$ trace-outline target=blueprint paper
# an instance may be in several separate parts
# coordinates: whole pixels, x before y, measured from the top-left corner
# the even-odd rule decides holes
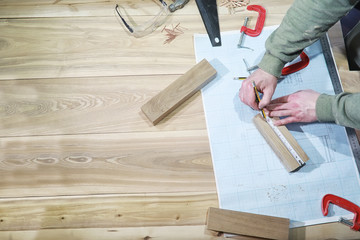
[[[310,158],[306,165],[296,172],[288,173],[252,122],[252,118],[260,112],[251,109],[239,100],[238,95],[242,82],[232,78],[250,75],[246,69],[243,59],[247,61],[250,66],[256,65],[261,59],[265,51],[265,40],[276,27],[265,27],[259,37],[245,36],[243,45],[254,50],[236,48],[240,37],[239,31],[221,33],[222,47],[212,47],[207,35],[195,34],[194,39],[195,53],[197,63],[205,57],[218,72],[217,77],[202,89],[202,94],[220,206],[225,209],[289,218],[292,227],[335,221],[341,216],[352,218],[353,214],[335,205],[330,205],[330,214],[326,218],[321,213],[321,200],[324,195],[330,193],[340,196],[360,205],[360,194],[359,175],[344,127],[328,123],[290,124],[286,126]],[[312,89],[321,93],[334,94],[333,87],[322,52],[320,41],[304,50],[310,58],[310,64],[304,69],[287,77],[278,83],[274,98],[289,94],[302,89]]]

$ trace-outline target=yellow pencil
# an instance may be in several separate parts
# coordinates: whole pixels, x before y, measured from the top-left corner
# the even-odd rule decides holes
[[[234,77],[233,80],[244,80],[248,77]]]
[[[257,90],[255,82],[253,80],[252,84],[254,88],[256,99],[258,103],[259,103],[261,99],[260,100],[260,96],[258,90]],[[266,115],[263,109],[261,109],[262,115],[264,119],[266,119]]]

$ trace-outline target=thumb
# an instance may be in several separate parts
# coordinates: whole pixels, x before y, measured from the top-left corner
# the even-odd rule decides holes
[[[259,109],[262,109],[268,105],[271,101],[273,93],[271,93],[267,91],[265,92],[264,90],[263,96],[260,102],[259,103]]]

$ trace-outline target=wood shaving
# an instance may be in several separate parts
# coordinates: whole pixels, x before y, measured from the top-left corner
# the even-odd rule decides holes
[[[166,28],[166,26],[165,25],[161,32],[166,32],[166,34],[165,34],[167,38],[164,42],[164,44],[168,44],[172,42],[175,38],[184,33],[184,30],[186,30],[186,28],[181,27],[180,24],[179,22],[175,27],[172,24],[172,28]]]
[[[244,11],[246,6],[250,3],[250,0],[222,0],[220,6],[223,6],[228,8],[229,14],[233,14],[240,11]]]

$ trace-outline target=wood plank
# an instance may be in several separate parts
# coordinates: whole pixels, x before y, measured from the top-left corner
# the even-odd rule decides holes
[[[340,77],[344,91],[349,92],[360,92],[360,71],[349,71],[348,62],[347,62],[345,45],[344,42],[340,22],[336,23],[328,32],[330,40],[331,47],[334,55],[336,64]]]
[[[226,239],[223,237],[217,237],[208,233],[204,234],[205,225],[179,226],[169,226],[165,225],[160,227],[135,227],[113,228],[100,228],[78,229],[57,229],[45,230],[23,231],[0,231],[0,239],[23,240],[33,240],[50,239],[55,240],[72,239],[97,240],[101,239],[112,240],[131,240],[138,239],[149,240],[153,239],[162,240],[214,240]]]
[[[217,236],[216,232],[204,231],[206,227],[203,225],[179,226],[166,226],[132,227],[108,228],[87,228],[65,229],[47,229],[27,231],[0,231],[0,239],[23,240],[29,240],[50,239],[54,240],[73,239],[100,240],[98,239],[117,240],[149,239],[166,240],[172,239],[175,240],[217,240],[234,239],[249,240],[249,238],[239,237],[235,237],[227,238],[223,236]],[[290,240],[318,240],[327,239],[350,240],[355,240],[359,239],[359,233],[354,231],[349,230],[349,228],[339,223],[330,223],[319,225],[306,227],[302,228],[290,229]]]
[[[348,62],[346,56],[346,50],[344,41],[340,22],[338,22],[331,28],[330,28],[328,32],[330,43],[333,53],[335,61],[343,88],[345,92],[354,92],[352,93],[360,92],[360,71],[350,71],[348,66]],[[360,130],[355,129],[359,143],[360,141]]]
[[[177,109],[158,125],[154,126],[150,123],[140,109],[142,105],[177,78],[180,75],[161,75],[159,76],[138,76],[90,78],[67,78],[9,81],[0,81],[0,137],[11,136],[24,136],[74,134],[109,133],[132,132],[146,132],[180,130],[206,130],[205,120],[200,93],[196,94]]]
[[[0,138],[0,194],[2,198],[9,197],[44,196],[125,193],[183,192],[212,191],[216,189],[207,134],[206,130],[196,131],[146,132],[114,134],[100,134],[76,135]]]
[[[91,196],[66,197],[36,198],[32,197],[19,199],[0,199],[0,231],[19,230],[53,229],[64,228],[87,228],[96,227],[100,228],[129,227],[161,226],[200,225],[204,224],[208,207],[217,207],[217,196],[216,191],[210,192],[201,192],[199,191],[195,193],[189,192],[159,193],[119,194],[115,195]]]
[[[145,118],[134,111],[144,102],[169,83],[171,76],[159,76],[165,74],[180,75],[194,65],[192,34],[196,32],[206,33],[196,8],[185,8],[169,17],[168,25],[180,23],[186,28],[185,33],[170,44],[164,45],[165,36],[159,30],[143,39],[135,39],[127,35],[121,26],[114,22],[113,1],[93,0],[89,1],[75,0],[30,0],[24,1],[0,0],[0,80],[18,79],[22,81],[4,81],[9,88],[2,91],[4,85],[0,85],[1,110],[0,133],[0,163],[6,165],[5,181],[1,191],[2,196],[16,196],[70,194],[76,195],[91,192],[98,194],[120,192],[138,192],[135,196],[129,195],[127,200],[144,204],[152,215],[146,215],[145,220],[130,209],[124,209],[137,220],[138,227],[75,229],[59,229],[27,231],[0,231],[0,239],[143,239],[219,239],[212,235],[204,234],[204,225],[182,226],[150,226],[150,219],[177,224],[174,219],[179,207],[185,207],[186,217],[180,216],[181,225],[185,219],[197,221],[204,215],[199,210],[200,199],[196,189],[215,189],[210,170],[211,160],[208,150],[204,150],[206,134],[198,131],[188,134],[191,140],[188,146],[183,145],[187,138],[181,130],[204,129],[203,116],[196,120],[194,129],[186,119],[203,115],[199,97],[193,98],[177,113],[155,127],[146,126]],[[62,226],[69,220],[86,227],[87,221],[91,223],[108,215],[107,223],[116,223],[117,217],[110,218],[110,205],[118,209],[117,201],[104,201],[109,207],[101,206],[102,202],[97,199],[62,203],[73,214],[77,207],[87,218],[81,216],[67,217]],[[357,239],[358,235],[345,226],[336,223],[304,228],[290,239]],[[7,199],[23,202],[5,211],[12,216],[19,215],[19,209],[23,209],[30,220],[19,224],[31,224],[31,210],[25,206],[29,203],[38,214],[36,220],[47,217],[58,223],[51,213],[57,213],[59,218],[69,211],[60,212],[48,199],[39,198],[41,204],[45,199],[51,208],[40,210],[41,206],[34,203],[34,199],[20,199]],[[292,1],[264,1],[253,0],[251,4],[262,4],[268,11],[266,25],[278,24]],[[219,7],[221,31],[241,29],[245,12],[229,16],[225,8]],[[150,84],[146,84],[146,76],[140,77],[142,83],[131,83],[132,78],[111,79],[102,76],[134,75],[134,73],[144,75],[158,74],[159,81],[152,79]],[[193,216],[187,207],[192,207],[193,201],[188,202],[181,196],[171,197],[172,191],[182,190],[196,194],[193,198],[199,215]],[[177,140],[181,138],[179,152],[199,142],[191,136],[200,134],[200,149],[190,150],[186,154],[171,153],[170,148],[175,149]],[[142,21],[148,18],[146,11],[152,8],[135,8],[131,13],[137,15],[137,20]],[[76,136],[26,137],[14,138],[9,136],[76,134],[81,133],[100,133]],[[97,202],[94,216],[87,215],[85,207]],[[111,156],[119,157],[118,165],[107,163]],[[196,177],[193,186],[189,184],[198,171],[209,172]],[[251,13],[250,27],[254,26],[256,13]],[[151,1],[133,0],[132,4],[146,4]],[[156,197],[156,189],[169,193]],[[126,150],[128,137],[134,146]],[[60,197],[53,198],[55,204],[65,200]],[[162,133],[142,134],[149,131],[166,131]],[[160,207],[166,207],[165,215],[158,211]],[[116,169],[111,173],[105,169],[104,162],[107,167]],[[346,88],[351,90],[355,86],[349,83]],[[189,174],[193,176],[188,181],[183,179]],[[151,163],[147,163],[145,155],[149,155]],[[185,169],[184,178],[178,176]],[[190,1],[189,6],[194,6],[195,1]],[[167,138],[171,138],[171,144],[167,144]],[[152,193],[146,193],[145,185]],[[170,130],[176,133],[173,139]],[[149,225],[142,227],[142,221]],[[49,110],[42,115],[44,108]],[[164,149],[158,146],[165,143]],[[61,77],[80,77],[66,79]],[[29,19],[36,17],[47,19]],[[142,91],[136,91],[139,85]],[[141,198],[142,194],[150,198]],[[160,167],[160,174],[155,173]],[[122,134],[118,132],[134,132]],[[50,102],[52,108],[47,108]]]
[[[300,166],[300,165],[274,131],[261,115],[262,114],[258,114],[252,119],[255,125],[266,141],[270,146],[278,157],[283,165],[287,171],[291,172],[297,170]],[[309,159],[309,158],[301,147],[285,126],[278,126],[278,128],[283,135],[287,140],[305,164]]]
[[[222,232],[242,235],[270,239],[280,239],[287,240],[289,236],[289,225],[290,219],[269,216],[249,213],[243,212],[234,211],[210,207],[208,211],[207,220],[207,229]]]
[[[337,222],[332,223],[328,223],[317,225],[295,228],[291,229],[289,239],[297,239],[320,240],[324,239],[353,240],[359,239],[360,233],[352,230],[349,227]]]
[[[146,15],[155,15],[160,10],[154,2],[150,1],[132,0],[134,1],[122,1],[110,0],[106,1],[100,0],[83,1],[79,0],[30,0],[24,1],[0,0],[0,16],[3,18],[15,18],[64,17],[72,17],[91,16],[95,17],[108,16],[114,16],[114,11],[115,3],[124,6],[129,15],[133,16]],[[251,4],[260,4],[264,6],[270,14],[284,14],[293,0],[287,0],[279,2],[278,0],[271,0],[264,2],[260,0],[252,0]],[[199,14],[195,1],[190,1],[181,11],[176,11],[173,15],[180,15]],[[227,7],[219,5],[218,6],[218,11],[219,15],[229,15]],[[256,19],[256,15],[252,12],[247,11],[247,15],[253,15]],[[173,2],[169,0],[165,0],[169,5]],[[243,8],[243,11],[236,13],[239,15],[245,12]]]
[[[27,18],[71,17],[94,16],[92,17],[115,16],[115,12],[114,10],[116,3],[124,9],[124,13],[128,14],[131,16],[139,16],[143,15],[148,17],[149,20],[160,11],[160,6],[154,1],[140,1],[142,0],[125,1],[107,0],[109,1],[95,0],[88,1],[68,0],[55,1],[37,0],[18,1],[0,0],[0,15],[4,18]],[[194,14],[198,13],[194,1],[190,1],[187,6],[180,11],[176,14]],[[173,1],[164,1],[170,4]]]
[[[179,23],[185,28],[184,33],[169,44],[163,44],[166,39],[165,33],[158,29],[153,33],[143,38],[135,38],[128,34],[115,17],[87,17],[47,18],[45,22],[43,18],[19,19],[0,19],[0,80],[52,78],[85,77],[93,77],[141,75],[183,74],[195,64],[193,45],[193,33],[206,33],[199,13],[194,15],[172,15],[167,25],[175,25]],[[221,18],[221,30],[224,31],[240,29],[242,22],[238,20],[239,16],[226,15]],[[267,24],[272,25],[282,18],[279,13],[277,21],[268,20]],[[144,20],[144,16],[138,16],[135,20]]]
[[[0,40],[0,80],[11,79],[81,77],[139,75],[167,74],[182,74],[195,64],[193,49],[192,34],[188,30],[175,40],[182,39],[181,41],[174,41],[170,44],[164,44],[166,37],[159,28],[155,33],[143,38],[135,38],[129,35],[115,17],[101,17],[95,18],[84,17],[80,18],[50,18],[45,21],[41,19],[10,19],[0,20],[0,30],[2,34]],[[184,27],[189,26],[201,27],[201,24],[186,23],[186,19],[178,19],[177,23],[181,22]],[[188,21],[193,21],[192,17],[187,17]]]
[[[141,107],[141,109],[152,123],[155,125],[163,119],[169,114],[183,103],[199,90],[216,77],[217,72],[210,64],[206,59],[204,59],[197,64],[188,71],[183,75],[173,82]]]
[[[91,16],[95,17],[108,16],[115,16],[115,5],[117,4],[126,7],[127,13],[132,16],[141,15],[152,15],[158,13],[160,8],[155,2],[149,1],[110,1],[93,0],[91,1],[62,0],[58,1],[35,0],[25,1],[6,1],[2,0],[0,3],[0,16],[3,18],[32,18],[71,17],[76,17]]]

